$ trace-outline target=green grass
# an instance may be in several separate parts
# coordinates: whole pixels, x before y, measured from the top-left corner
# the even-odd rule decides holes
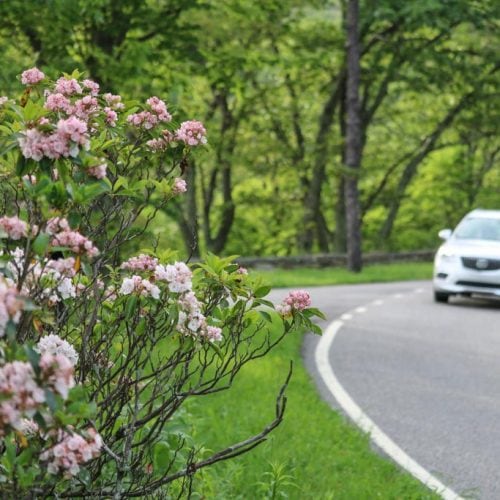
[[[365,266],[361,273],[353,273],[344,268],[334,267],[261,270],[252,272],[263,277],[272,287],[284,287],[307,286],[384,282],[408,280],[431,279],[432,275],[432,263],[424,262],[415,262],[413,263],[377,264]]]
[[[287,392],[288,403],[284,421],[270,436],[268,440],[249,453],[228,461],[219,463],[195,475],[193,498],[222,499],[257,499],[264,498],[368,500],[375,499],[423,499],[440,498],[391,462],[372,451],[368,438],[344,418],[319,398],[316,387],[303,366],[300,353],[302,335],[289,337],[269,355],[244,367],[230,390],[195,400],[189,407],[189,418],[196,443],[203,443],[210,451],[216,451],[259,432],[273,419],[275,398],[286,375],[290,360],[294,361],[294,373]],[[341,270],[297,270],[266,273],[266,278],[280,286],[370,281],[384,281],[389,275],[392,279],[429,278],[430,268],[429,264],[412,264],[407,267],[398,264],[394,266],[371,266],[353,279]],[[342,275],[350,278],[342,281]]]

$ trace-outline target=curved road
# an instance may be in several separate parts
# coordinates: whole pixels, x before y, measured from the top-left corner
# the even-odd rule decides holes
[[[337,378],[347,392],[375,424],[420,465],[460,495],[489,500],[500,499],[500,324],[500,301],[454,298],[447,304],[437,304],[433,302],[430,282],[407,282],[401,283],[310,288],[314,306],[321,308],[329,317],[324,326],[335,319],[342,319],[343,325],[337,334],[329,354],[330,364]],[[315,366],[314,352],[319,338],[309,334],[302,349],[306,363],[322,394],[335,408],[339,406],[325,386]],[[279,299],[286,291],[275,291],[273,298]]]

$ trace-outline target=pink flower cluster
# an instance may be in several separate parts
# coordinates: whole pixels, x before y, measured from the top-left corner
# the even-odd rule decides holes
[[[157,117],[148,111],[140,111],[142,112],[132,114],[127,117],[127,122],[136,127],[142,127],[147,130],[153,128],[158,122]]]
[[[224,338],[222,336],[222,332],[221,328],[213,326],[207,325],[205,329],[203,330],[202,331],[202,335],[210,341],[212,342],[216,341],[220,341]]]
[[[37,344],[36,349],[41,355],[49,354],[53,356],[63,355],[64,357],[68,359],[72,366],[76,365],[78,361],[78,355],[73,346],[68,341],[61,339],[58,335],[50,334],[41,338]]]
[[[74,371],[74,364],[64,354],[60,353],[54,355],[48,352],[41,355],[39,364],[42,371],[42,375],[45,382],[65,399],[67,398],[69,390],[76,384],[73,377]]]
[[[63,111],[69,113],[71,112],[71,103],[69,99],[60,93],[49,94],[46,98],[46,101],[44,107],[51,111]]]
[[[9,426],[18,429],[22,426],[22,421],[25,416],[32,417],[35,413],[39,405],[45,401],[45,394],[43,389],[36,383],[34,371],[30,363],[18,361],[7,363],[0,368],[0,436],[5,435],[5,428]]]
[[[99,104],[97,98],[91,95],[87,95],[82,98],[75,101],[73,108],[71,110],[72,114],[81,119],[88,121],[92,117],[97,115],[100,111]]]
[[[56,82],[54,89],[56,93],[59,93],[68,96],[75,94],[82,94],[82,88],[76,79],[63,77],[60,77]]]
[[[47,269],[55,272],[62,276],[68,277],[72,277],[76,275],[75,268],[75,260],[72,256],[67,258],[52,259],[47,262],[46,267]]]
[[[67,119],[60,119],[57,124],[54,132],[50,133],[46,133],[34,128],[27,129],[18,140],[22,153],[25,158],[30,158],[36,161],[40,161],[44,156],[51,159],[57,159],[63,157],[77,157],[80,147],[87,149],[89,146],[89,137],[87,131],[87,124],[75,116],[71,116]]]
[[[18,361],[6,363],[0,368],[0,436],[5,434],[5,429],[10,426],[15,429],[20,429],[23,424],[23,418],[32,417],[39,408],[46,400],[44,388],[48,388],[57,392],[65,399],[69,390],[75,384],[73,376],[74,369],[68,358],[62,354],[53,355],[46,353],[41,356],[40,365],[39,384],[31,363]]]
[[[27,236],[27,232],[28,228],[27,224],[16,216],[10,217],[4,216],[0,218],[0,230],[4,231],[10,239],[14,240],[18,240],[22,238]]]
[[[98,83],[92,80],[88,79],[84,79],[82,83],[85,88],[90,90],[91,94],[91,95],[98,96],[100,87]]]
[[[202,123],[196,120],[182,122],[179,128],[176,132],[176,139],[183,142],[189,146],[195,146],[207,143],[206,130]]]
[[[51,159],[74,157],[78,155],[81,149],[88,149],[90,144],[90,135],[97,131],[95,118],[102,114],[107,125],[116,126],[118,116],[116,111],[123,108],[120,95],[104,94],[100,99],[99,92],[99,84],[89,79],[85,79],[81,82],[75,79],[63,76],[57,80],[52,89],[45,91],[45,108],[57,115],[48,115],[40,119],[35,124],[31,123],[27,129],[21,132],[18,142],[24,157],[39,161],[44,157]],[[22,77],[23,83],[32,85],[39,82],[44,76],[38,69],[33,68],[24,72]],[[106,175],[104,164],[90,169],[89,174],[100,179]],[[103,100],[106,105],[102,109],[99,103]]]
[[[145,254],[141,254],[138,256],[133,257],[122,263],[121,269],[136,271],[154,271],[158,263],[158,259]]]
[[[180,296],[178,302],[180,308],[177,327],[179,331],[185,335],[197,335],[206,339],[212,342],[222,340],[222,331],[219,327],[208,325],[206,317],[203,314],[201,309],[202,305],[198,300],[193,292],[190,291]]]
[[[146,110],[132,114],[127,117],[127,121],[132,125],[136,127],[141,127],[147,130],[151,129],[159,123],[162,122],[170,122],[172,118],[166,107],[165,102],[154,96],[145,101],[151,110],[151,111]]]
[[[161,131],[162,137],[158,138],[152,139],[146,142],[146,144],[151,151],[156,152],[160,152],[165,150],[171,142],[175,141],[175,135],[171,132],[166,129]]]
[[[88,142],[88,137],[87,132],[88,130],[86,122],[80,119],[75,116],[71,116],[68,118],[59,120],[57,127],[57,133],[65,139],[74,143],[81,146],[85,146]]]
[[[191,290],[192,286],[192,273],[188,266],[182,262],[176,262],[172,265],[158,265],[155,270],[155,278],[160,281],[167,281],[169,290],[175,293],[183,293]]]
[[[276,306],[277,311],[284,316],[290,315],[294,311],[302,311],[311,305],[311,300],[310,296],[308,292],[304,290],[296,290],[290,292],[285,298],[281,304]]]
[[[89,167],[87,171],[88,175],[94,177],[98,179],[103,179],[106,177],[107,171],[107,163],[103,163],[95,166]]]
[[[42,81],[45,77],[44,73],[34,66],[33,68],[23,71],[21,75],[21,83],[24,85],[34,85]]]
[[[81,465],[100,455],[100,451],[103,443],[101,437],[94,428],[88,428],[85,433],[85,437],[76,433],[69,433],[65,431],[59,431],[58,444],[40,454],[40,459],[47,463],[47,469],[50,474],[55,474],[62,473],[64,477],[68,479],[78,474],[80,470]]]
[[[118,118],[118,115],[115,110],[114,110],[109,107],[104,107],[103,111],[104,111],[106,123],[112,127],[116,127],[116,122]]]
[[[57,217],[53,217],[47,221],[46,230],[48,234],[53,235],[61,231],[70,231],[70,226],[68,222],[65,218]]]
[[[177,262],[168,265],[158,264],[158,259],[144,254],[128,259],[121,265],[122,269],[152,273],[149,280],[137,275],[123,279],[119,293],[123,295],[128,295],[134,293],[160,299],[160,288],[150,280],[154,280],[159,284],[165,281],[170,292],[180,294],[176,300],[179,307],[179,313],[177,329],[182,334],[206,339],[211,342],[222,340],[222,330],[218,327],[209,325],[202,311],[202,306],[192,289],[192,271],[184,262]],[[114,290],[109,290],[110,296],[114,296]]]
[[[69,230],[64,230],[55,234],[54,233],[51,243],[52,246],[57,246],[69,248],[73,252],[79,254],[86,254],[89,258],[94,257],[100,254],[98,250],[89,239],[84,236],[77,231]]]
[[[172,117],[168,111],[165,102],[155,96],[151,96],[146,102],[150,107],[152,111],[158,118],[159,122],[170,122],[172,119]]]
[[[32,437],[38,435],[40,432],[40,428],[37,423],[33,420],[32,419],[24,418],[21,423],[21,425],[19,429],[21,433],[28,437]]]
[[[156,152],[164,151],[166,148],[168,144],[167,142],[160,138],[156,138],[147,141],[146,144],[151,151]]]
[[[12,286],[16,285],[23,275],[22,283],[21,294],[27,297],[36,297],[38,303],[44,300],[48,300],[48,305],[52,306],[64,299],[75,297],[77,291],[72,279],[76,275],[75,264],[75,259],[71,257],[64,259],[51,259],[37,258],[28,263],[26,261],[24,251],[18,248],[10,252],[10,259],[7,264],[7,268],[13,279]],[[52,225],[56,230],[58,224],[57,219],[52,219]],[[27,270],[25,267],[28,264]]]
[[[106,93],[102,95],[104,99],[110,108],[114,110],[122,110],[124,109],[124,105],[121,101],[123,100],[122,99],[120,95],[114,95],[110,93]]]
[[[187,190],[187,184],[185,180],[180,178],[175,178],[174,181],[172,188],[172,193],[175,195],[182,194],[180,193],[185,193]]]
[[[129,295],[133,293],[139,294],[143,296],[150,296],[155,299],[160,299],[160,289],[150,281],[141,277],[137,275],[134,275],[130,278],[125,278],[122,283],[120,290],[120,293],[124,295]]]
[[[24,306],[24,302],[20,297],[16,287],[7,283],[4,280],[0,279],[0,337],[3,337],[9,320],[14,323],[18,323]]]

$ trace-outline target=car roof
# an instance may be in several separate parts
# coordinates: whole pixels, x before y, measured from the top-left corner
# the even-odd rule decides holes
[[[490,218],[500,219],[500,210],[477,209],[476,209],[466,215],[465,218],[471,217],[480,218]]]

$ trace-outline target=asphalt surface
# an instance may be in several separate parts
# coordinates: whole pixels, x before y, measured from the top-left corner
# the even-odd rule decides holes
[[[368,416],[394,441],[418,463],[462,496],[488,500],[500,500],[500,324],[500,301],[454,298],[447,304],[434,304],[430,282],[405,282],[400,283],[309,288],[314,304],[327,314],[328,323],[343,316],[344,323],[333,344],[329,357],[333,370],[343,387]],[[334,408],[339,406],[325,387],[316,370],[313,354],[319,337],[307,335],[303,348],[304,360],[322,395]],[[287,291],[279,290],[273,292],[273,299],[279,300]]]

